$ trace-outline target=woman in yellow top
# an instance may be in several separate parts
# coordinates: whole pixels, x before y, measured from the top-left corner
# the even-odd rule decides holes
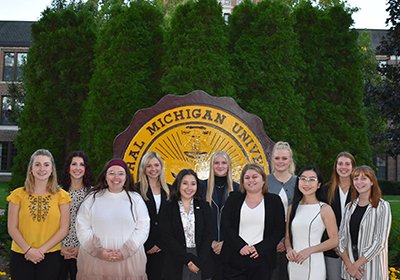
[[[18,188],[11,192],[7,199],[9,203],[8,216],[8,232],[12,239],[10,268],[11,272],[11,276],[13,280],[52,280],[57,279],[59,272],[61,261],[60,248],[61,250],[61,240],[68,234],[69,220],[69,203],[71,199],[66,191],[59,187],[57,183],[57,176],[53,157],[48,150],[38,149],[31,157],[28,168],[24,187]]]

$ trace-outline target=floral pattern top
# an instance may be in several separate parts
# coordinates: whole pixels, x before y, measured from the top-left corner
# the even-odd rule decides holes
[[[196,247],[195,238],[195,220],[194,209],[193,200],[192,198],[190,205],[189,211],[190,212],[186,213],[183,205],[183,202],[179,200],[178,202],[180,213],[181,218],[183,226],[184,234],[185,234],[186,246],[188,248],[194,248]]]
[[[79,242],[77,238],[76,229],[76,225],[75,227],[77,213],[81,204],[84,199],[86,192],[84,188],[76,190],[71,190],[70,189],[69,194],[72,199],[72,201],[70,205],[70,223],[68,235],[66,236],[62,242],[62,246],[65,247],[79,247]]]

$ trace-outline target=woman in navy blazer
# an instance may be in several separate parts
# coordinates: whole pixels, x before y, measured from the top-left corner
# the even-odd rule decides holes
[[[162,278],[161,270],[164,260],[164,253],[161,247],[160,242],[159,220],[160,214],[163,210],[169,198],[169,187],[166,182],[165,177],[165,173],[164,162],[158,154],[154,152],[150,152],[143,155],[139,168],[139,181],[136,186],[137,190],[141,195],[144,200],[148,210],[150,218],[150,230],[148,238],[144,245],[147,257],[146,272],[149,280],[161,280]]]
[[[279,196],[268,192],[266,181],[266,175],[262,167],[256,164],[247,164],[242,171],[240,181],[240,192],[235,192],[231,193],[225,204],[225,208],[222,214],[222,229],[224,233],[225,239],[222,249],[222,254],[224,261],[224,279],[236,280],[255,279],[253,280],[270,279],[271,273],[275,265],[276,253],[276,247],[278,243],[284,236],[285,226],[284,208]],[[261,223],[257,220],[263,215],[264,217]],[[253,239],[254,232],[259,232]]]
[[[199,191],[199,180],[195,172],[190,169],[184,169],[179,172],[171,188],[171,202],[167,204],[162,214],[160,221],[160,225],[162,232],[162,243],[165,253],[165,260],[163,268],[163,279],[172,279],[176,280],[181,279],[209,279],[213,276],[214,272],[211,244],[212,238],[212,233],[211,212],[209,204],[200,198]]]

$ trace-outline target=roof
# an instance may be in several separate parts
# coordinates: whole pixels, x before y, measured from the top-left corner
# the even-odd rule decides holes
[[[383,38],[383,37],[387,35],[388,31],[387,29],[356,29],[357,32],[361,33],[366,32],[370,34],[371,38],[371,45],[373,48],[373,49],[377,51],[377,49],[380,45]],[[378,51],[377,54],[379,54]]]
[[[33,44],[31,34],[31,25],[36,21],[0,21],[0,47],[29,47]]]

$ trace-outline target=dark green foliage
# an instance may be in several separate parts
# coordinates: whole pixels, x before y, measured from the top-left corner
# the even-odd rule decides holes
[[[18,153],[14,160],[13,169],[13,182],[17,185],[23,184],[30,155],[38,148],[47,148],[52,152],[55,158],[57,167],[61,169],[66,154],[79,147],[79,121],[81,117],[81,108],[88,91],[88,85],[92,72],[93,49],[95,41],[95,27],[92,20],[92,14],[83,4],[56,9],[46,9],[42,14],[42,18],[32,26],[32,36],[34,43],[28,54],[28,59],[24,74],[24,83],[26,91],[25,100],[25,106],[19,120],[19,125],[21,129],[16,141]]]
[[[227,45],[226,27],[223,19],[220,5],[214,0],[200,0],[198,1],[190,1],[184,4],[180,5],[172,16],[170,26],[166,33],[165,46],[165,55],[163,61],[164,76],[162,78],[162,89],[164,93],[185,94],[195,90],[200,89],[205,91],[212,95],[223,96],[233,96],[232,77],[228,59],[229,55]]]
[[[233,52],[231,56],[231,62],[234,70],[235,84],[236,91],[242,107],[248,111],[256,114],[263,119],[266,132],[274,141],[284,140],[290,142],[296,152],[295,157],[298,164],[302,165],[307,161],[312,161],[314,157],[315,146],[313,144],[308,127],[305,124],[305,106],[303,97],[295,90],[295,84],[300,72],[304,66],[299,54],[297,36],[293,29],[293,19],[288,6],[279,1],[266,0],[256,4],[247,1],[236,7],[230,19],[230,48]]]
[[[132,2],[129,6],[121,5],[112,9],[109,20],[105,22],[97,40],[96,51],[95,70],[90,85],[90,94],[85,106],[81,129],[82,137],[82,146],[89,154],[94,169],[97,173],[106,161],[111,158],[114,138],[128,126],[134,113],[139,109],[153,105],[161,96],[159,84],[160,74],[160,64],[162,49],[162,32],[161,28],[162,18],[161,14],[150,2],[139,0]]]
[[[358,164],[371,164],[371,149],[368,141],[366,120],[363,102],[363,90],[362,59],[358,45],[356,31],[349,29],[352,23],[351,14],[340,5],[320,9],[307,2],[303,2],[296,7],[295,12],[296,23],[295,28],[299,36],[301,53],[306,66],[297,84],[297,88],[305,98],[306,106],[306,121],[312,132],[318,153],[317,162],[326,178],[330,172],[333,160],[339,152],[346,150],[355,155]]]

